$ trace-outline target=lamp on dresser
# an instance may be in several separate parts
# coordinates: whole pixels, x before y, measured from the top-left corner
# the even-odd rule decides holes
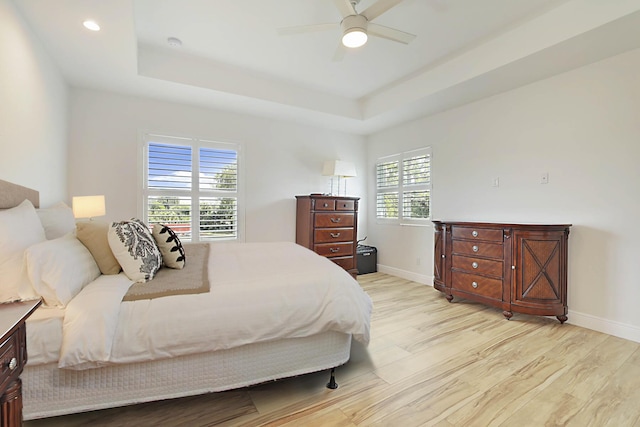
[[[354,164],[350,162],[338,160],[332,160],[328,161],[325,161],[323,167],[322,176],[331,176],[331,195],[346,196],[346,179],[344,182],[343,190],[341,195],[341,178],[356,177],[357,173]],[[337,192],[333,193],[333,183],[334,177],[337,177]]]

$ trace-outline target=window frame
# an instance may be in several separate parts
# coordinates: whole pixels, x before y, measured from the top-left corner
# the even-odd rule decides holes
[[[148,132],[142,132],[140,138],[139,161],[139,183],[138,206],[139,215],[145,223],[149,224],[149,196],[191,197],[191,239],[182,240],[195,243],[200,242],[228,242],[233,241],[244,242],[245,237],[244,194],[244,188],[242,144],[231,142],[224,142],[195,137],[165,135]],[[157,189],[149,188],[149,143],[166,144],[191,148],[191,189]],[[200,161],[200,148],[227,150],[235,151],[237,155],[236,174],[237,183],[235,193],[228,190],[200,190]],[[200,199],[210,197],[226,197],[236,197],[236,237],[200,240]]]
[[[379,224],[400,225],[431,226],[432,209],[431,196],[432,185],[431,180],[432,163],[433,159],[431,147],[422,148],[391,155],[378,158],[375,165],[375,196],[376,222]],[[427,191],[429,195],[429,216],[426,218],[408,218],[403,216],[404,194],[410,191]],[[425,184],[418,184],[408,185],[404,183],[405,172],[404,169],[404,162],[413,157],[422,156],[424,155],[428,156],[429,162],[429,182]],[[378,201],[379,195],[387,193],[397,193],[397,204],[396,208],[398,213],[397,217],[382,217],[378,216]],[[379,187],[379,165],[393,162],[398,162],[398,182],[396,186]]]

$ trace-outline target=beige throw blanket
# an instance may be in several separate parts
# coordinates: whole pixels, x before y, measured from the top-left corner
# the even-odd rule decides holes
[[[193,294],[203,293],[209,291],[208,271],[207,269],[210,245],[206,243],[195,243],[191,244],[183,244],[186,257],[185,267],[181,270],[164,267],[159,270],[151,281],[142,283],[134,283],[129,289],[126,295],[124,296],[123,301],[131,301],[157,298],[174,295]]]

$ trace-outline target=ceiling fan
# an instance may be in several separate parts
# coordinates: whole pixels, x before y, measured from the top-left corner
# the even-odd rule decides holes
[[[416,36],[396,29],[384,26],[371,22],[376,18],[395,6],[402,2],[402,0],[379,0],[360,13],[356,12],[356,7],[360,0],[333,0],[342,17],[341,23],[332,23],[308,25],[283,28],[277,30],[279,34],[284,35],[320,31],[340,27],[342,31],[341,45],[348,48],[356,48],[364,45],[367,41],[369,35],[380,37],[400,43],[407,44],[411,42]]]

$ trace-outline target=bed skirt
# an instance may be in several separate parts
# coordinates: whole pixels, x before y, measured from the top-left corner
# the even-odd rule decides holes
[[[21,377],[23,382],[23,418],[27,420],[127,405],[132,404],[234,389],[278,379],[329,369],[346,363],[350,356],[351,335],[335,332],[326,332],[315,336],[252,344],[222,351],[190,355],[141,363],[118,365],[80,371],[58,369],[57,363],[32,366],[27,365]]]

